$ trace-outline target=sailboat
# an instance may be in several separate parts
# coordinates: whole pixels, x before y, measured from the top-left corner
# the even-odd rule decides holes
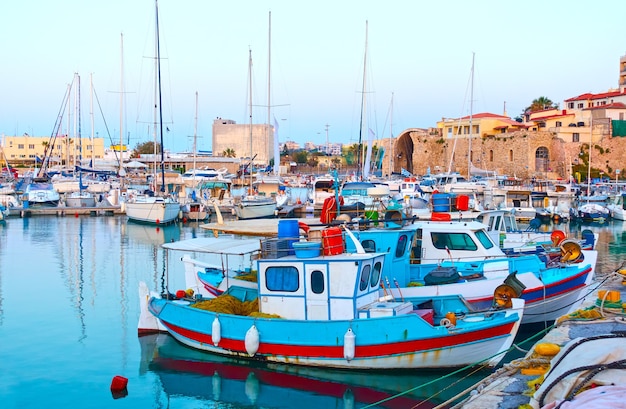
[[[75,90],[76,100],[75,106],[76,114],[75,119],[78,123],[77,131],[78,145],[78,164],[75,168],[75,172],[78,171],[78,191],[72,192],[66,197],[66,205],[69,207],[95,207],[95,197],[85,189],[88,187],[83,184],[82,159],[82,143],[81,126],[80,103],[80,77],[78,73],[75,73],[75,78],[76,86]]]
[[[187,203],[183,207],[183,217],[192,221],[202,221],[208,219],[208,209],[202,201],[202,197],[198,197],[198,184],[196,181],[196,175],[197,171],[196,167],[197,149],[197,123],[198,101],[198,93],[196,92],[195,97],[196,107],[194,132],[193,155],[193,167],[191,185],[191,194]],[[186,180],[185,182],[186,186],[189,186]]]
[[[155,136],[157,128],[160,136],[161,152],[160,174],[161,180],[159,194],[155,195],[151,190],[128,198],[125,204],[125,210],[129,220],[139,222],[154,224],[167,224],[173,222],[178,218],[180,211],[180,205],[177,199],[169,195],[165,195],[166,190],[164,162],[163,128],[162,109],[160,49],[159,40],[159,25],[158,0],[155,0],[155,14],[156,22],[155,27],[156,59],[157,101],[155,101],[155,108],[158,107],[158,123],[155,123]],[[158,185],[155,180],[155,187]]]
[[[244,196],[234,207],[234,212],[238,219],[254,219],[275,217],[277,206],[275,199],[270,197],[265,196],[254,193],[252,178],[252,172],[250,172],[250,185],[248,195]],[[251,50],[249,50],[249,108],[250,112],[249,116],[250,134],[250,157],[252,162],[254,156],[253,151],[253,136],[252,129],[253,125],[252,118],[252,63]]]

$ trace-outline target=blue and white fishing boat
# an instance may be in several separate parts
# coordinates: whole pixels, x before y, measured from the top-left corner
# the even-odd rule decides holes
[[[141,313],[138,330],[140,334],[165,330],[183,344],[193,348],[215,354],[285,364],[348,369],[405,369],[458,367],[480,362],[492,366],[497,365],[503,354],[511,345],[521,322],[524,301],[513,297],[509,306],[499,309],[499,304],[480,310],[473,308],[459,295],[414,297],[409,301],[380,294],[386,255],[382,253],[343,252],[343,238],[339,236],[322,249],[319,243],[306,242],[292,244],[295,254],[283,256],[257,250],[249,256],[256,260],[256,289],[230,285],[224,295],[210,300],[193,296],[190,291],[178,290],[175,298],[167,291],[164,296],[150,295],[146,284],[140,284]],[[225,302],[233,308],[220,308]]]
[[[352,232],[367,251],[386,251],[386,267],[382,272],[386,293],[400,299],[433,295],[461,294],[470,303],[478,307],[490,305],[494,302],[494,293],[506,278],[513,275],[521,284],[512,287],[521,287],[521,297],[526,301],[526,305],[523,323],[552,321],[578,307],[593,280],[597,256],[596,250],[583,250],[576,240],[566,240],[562,242],[558,253],[534,254],[507,256],[489,236],[483,224],[478,222],[439,222],[419,221],[411,225],[396,229],[374,228]],[[354,247],[347,241],[348,251],[356,251]]]

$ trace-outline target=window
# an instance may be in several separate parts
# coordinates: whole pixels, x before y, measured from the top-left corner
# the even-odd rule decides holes
[[[509,153],[509,161],[512,162],[514,157],[513,156],[513,150],[510,150]]]
[[[489,158],[490,162],[493,162],[494,158],[494,154],[493,150],[490,150],[489,153]]]
[[[573,102],[569,102],[567,106],[569,109],[573,109],[574,108],[574,104]]]
[[[486,249],[491,249],[494,245],[492,241],[491,241],[487,233],[483,230],[477,230],[475,233],[477,237],[480,242]]]
[[[359,287],[359,291],[363,291],[367,290],[369,284],[371,269],[371,265],[367,265],[363,266],[361,273],[361,277]]]
[[[24,149],[24,144],[18,144],[18,149]]]
[[[290,266],[281,267],[269,267],[266,271],[265,277],[266,283],[266,287],[271,291],[279,291],[294,292],[299,289],[299,274],[297,268]]]
[[[361,243],[364,249],[367,253],[372,253],[376,252],[376,245],[374,241],[375,240],[368,239],[366,240],[365,240]]]
[[[311,273],[311,291],[315,294],[322,294],[324,291],[325,285],[324,280],[324,276],[322,272],[318,270],[316,270]]]
[[[578,109],[582,109],[584,108],[584,104],[582,103],[578,103],[577,107]]]
[[[431,238],[434,245],[437,249],[443,250],[447,248],[450,250],[468,250],[473,251],[477,250],[477,246],[468,234],[464,233],[439,233],[431,232]]]
[[[562,126],[562,122],[560,121],[556,121],[555,127],[556,125],[556,127],[560,127]]]
[[[35,145],[33,144],[29,144],[28,147],[30,149],[35,149]]]
[[[402,234],[399,238],[398,240],[398,244],[396,248],[395,257],[398,258],[402,257],[405,253],[407,247],[408,239],[406,234]]]
[[[573,133],[572,136],[572,142],[579,142],[580,138],[579,133]]]
[[[375,287],[379,285],[379,281],[381,276],[381,272],[382,266],[381,262],[376,262],[374,265],[373,271],[371,275],[370,284],[371,287]]]

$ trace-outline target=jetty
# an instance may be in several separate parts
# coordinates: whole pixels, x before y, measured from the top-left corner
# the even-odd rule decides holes
[[[25,218],[35,216],[74,216],[83,215],[98,216],[102,215],[107,216],[121,215],[125,213],[120,206],[107,206],[85,207],[71,207],[59,206],[57,207],[16,207],[10,208],[9,216]]]

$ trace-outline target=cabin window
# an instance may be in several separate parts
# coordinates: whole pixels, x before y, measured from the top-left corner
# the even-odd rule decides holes
[[[364,265],[362,269],[360,282],[359,287],[359,291],[363,291],[367,290],[369,283],[371,270],[371,266],[369,264],[365,265]]]
[[[317,270],[316,270],[311,273],[311,291],[315,294],[321,294],[324,292],[325,286],[324,279],[324,275],[321,271]]]
[[[376,262],[374,265],[373,271],[371,275],[370,284],[371,287],[376,287],[379,285],[379,281],[381,276],[381,272],[382,266],[381,262]]]
[[[492,241],[491,241],[487,233],[483,230],[477,230],[475,233],[477,237],[480,242],[486,249],[491,249],[494,245]]]
[[[367,240],[363,240],[362,245],[362,246],[367,253],[372,253],[376,252],[376,244],[374,240],[368,239]]]
[[[265,275],[266,287],[271,291],[296,292],[299,288],[299,274],[298,269],[292,266],[282,266],[278,267],[268,267]]]
[[[464,233],[441,233],[431,232],[431,238],[434,246],[438,249],[443,250],[447,249],[452,250],[466,250],[473,251],[477,250],[477,246],[468,234]]]
[[[402,257],[405,253],[407,247],[408,239],[407,235],[403,234],[399,237],[398,242],[398,244],[396,248],[395,257],[398,258]]]

